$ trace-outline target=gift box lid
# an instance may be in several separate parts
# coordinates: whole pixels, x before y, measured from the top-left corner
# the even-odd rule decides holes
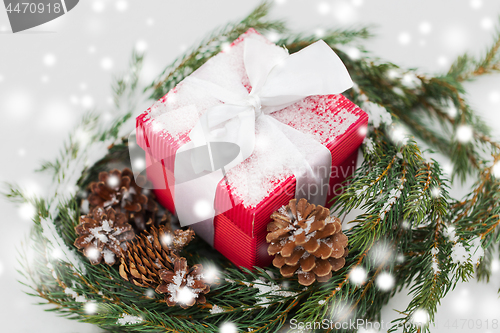
[[[256,230],[261,234],[268,209],[259,214],[264,202],[272,196],[276,196],[277,189],[293,186],[289,184],[294,178],[292,172],[286,166],[290,156],[286,149],[274,149],[269,143],[273,141],[272,132],[256,119],[256,143],[254,152],[250,157],[226,173],[226,181],[221,181],[219,190],[228,190],[236,202],[240,203],[238,210],[244,212],[244,217],[235,222],[247,233],[253,235]],[[138,144],[158,160],[162,160],[166,169],[173,171],[174,158],[177,149],[189,141],[188,135],[202,114],[210,108],[223,103],[197,85],[193,85],[187,81],[183,81],[137,118]],[[338,165],[357,148],[364,138],[367,115],[358,107],[340,94],[324,96],[311,96],[270,115],[276,119],[296,129],[324,145],[332,152],[332,165]],[[209,60],[190,75],[202,79],[207,78],[226,89],[246,89],[247,94],[251,88],[243,63],[244,39],[253,38],[274,45],[251,28],[223,51]]]

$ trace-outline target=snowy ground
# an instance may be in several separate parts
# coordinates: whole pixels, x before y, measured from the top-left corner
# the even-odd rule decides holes
[[[4,141],[1,147],[0,181],[18,182],[35,193],[43,193],[48,181],[32,171],[42,159],[52,159],[57,153],[68,132],[87,108],[105,109],[110,101],[110,82],[112,74],[126,69],[132,47],[147,51],[145,82],[149,81],[169,62],[213,28],[245,15],[257,4],[257,0],[238,1],[220,0],[163,1],[83,0],[68,14],[46,25],[18,34],[11,34],[6,12],[0,8],[0,132]],[[374,25],[377,36],[365,45],[378,56],[407,67],[418,67],[429,73],[445,70],[456,56],[468,50],[483,51],[490,41],[500,9],[498,1],[476,0],[405,1],[395,0],[279,0],[273,12],[275,16],[287,18],[297,30],[308,29],[312,31],[335,24],[342,26]],[[57,317],[32,304],[38,300],[23,294],[17,281],[15,248],[21,244],[30,226],[24,212],[1,200],[2,232],[0,236],[0,319],[3,332],[80,332],[99,332],[98,328]],[[439,327],[433,332],[496,332],[491,325],[494,319],[500,320],[500,303],[496,292],[500,286],[499,263],[495,262],[496,272],[489,285],[473,282],[460,285],[444,299],[437,316]],[[468,85],[470,102],[495,128],[499,135],[500,76],[490,76]],[[404,292],[395,297],[383,311],[383,321],[390,321],[397,316],[393,309],[404,310],[409,299]],[[467,192],[469,184],[453,186],[452,196],[460,197]],[[474,320],[474,329],[469,328],[470,320]],[[458,327],[453,327],[456,318]]]

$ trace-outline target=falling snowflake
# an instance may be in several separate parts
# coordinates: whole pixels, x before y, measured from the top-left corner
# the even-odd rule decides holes
[[[113,66],[113,61],[110,57],[106,57],[102,59],[101,60],[100,64],[102,68],[102,69],[106,70],[110,70]]]
[[[448,64],[449,62],[447,57],[445,56],[440,56],[437,58],[437,62],[440,66],[445,67],[443,66],[448,66]]]
[[[91,108],[94,104],[94,101],[92,97],[89,95],[85,95],[81,98],[80,102],[83,107],[89,109],[87,108]]]
[[[349,279],[353,284],[357,285],[361,285],[365,282],[367,277],[367,273],[365,269],[361,267],[358,266],[358,267],[353,268],[349,274]]]
[[[135,45],[135,49],[140,53],[142,53],[146,51],[148,47],[148,46],[147,42],[143,40],[138,40]]]
[[[482,0],[470,0],[470,5],[473,9],[477,9],[481,8],[483,4]]]
[[[422,309],[417,309],[413,314],[411,317],[412,322],[416,325],[422,326],[428,323],[428,322],[430,318],[429,314],[426,310]]]
[[[482,29],[486,30],[490,30],[494,28],[495,24],[493,20],[489,17],[485,17],[481,20],[480,24]]]
[[[201,221],[211,216],[213,216],[213,205],[211,205],[208,201],[204,200],[199,200],[194,204],[193,209],[195,214],[200,220]]]
[[[500,178],[500,162],[495,163],[492,167],[492,173],[494,177],[499,178]]]
[[[423,34],[429,34],[432,30],[432,26],[430,22],[424,21],[419,26],[419,31]]]
[[[456,137],[459,142],[466,143],[470,141],[472,139],[473,135],[473,131],[471,127],[467,125],[461,125],[457,127],[456,136]]]
[[[128,9],[128,5],[127,1],[123,0],[120,0],[116,2],[116,9],[121,12],[126,11]]]
[[[328,14],[329,13],[331,9],[329,3],[325,2],[320,2],[317,7],[319,14],[324,15]]]
[[[18,209],[19,216],[23,219],[29,221],[34,218],[36,211],[35,207],[30,203],[22,203]]]
[[[401,32],[398,37],[398,42],[399,40],[400,44],[405,45],[409,44],[411,41],[411,35],[407,32]]]
[[[404,86],[410,89],[414,89],[420,86],[421,86],[421,81],[417,76],[415,73],[411,72],[404,74],[401,81]]]
[[[97,311],[97,303],[89,301],[90,302],[86,302],[86,304],[84,306],[84,310],[86,314],[91,315],[96,313]]]
[[[234,333],[238,332],[236,325],[230,322],[225,322],[220,326],[219,331],[221,333]]]
[[[390,133],[391,138],[395,143],[399,144],[406,145],[408,141],[408,132],[404,127],[400,125],[397,125],[393,127],[391,132]]]
[[[393,275],[388,272],[382,272],[377,276],[376,280],[376,284],[379,289],[383,291],[387,291],[391,290],[394,286],[395,282],[395,277],[394,279]]]
[[[458,113],[458,111],[454,104],[451,104],[450,102],[450,104],[446,109],[447,114],[451,117],[454,118]]]
[[[103,11],[105,7],[104,3],[101,1],[94,1],[92,5],[92,9],[96,12],[99,13]]]
[[[48,53],[50,54],[46,54],[43,58],[43,62],[45,66],[51,67],[55,65],[57,60],[57,57],[56,59],[55,55]]]
[[[206,266],[208,267],[204,267],[203,278],[203,280],[210,284],[215,282],[215,281],[218,277],[219,273],[220,274],[217,268],[213,266]]]

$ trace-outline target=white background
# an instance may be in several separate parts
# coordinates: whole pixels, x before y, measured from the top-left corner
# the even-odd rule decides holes
[[[84,0],[64,16],[52,22],[22,33],[12,34],[5,10],[0,9],[0,124],[1,146],[0,181],[17,182],[34,193],[43,193],[48,180],[33,171],[42,159],[54,159],[70,129],[88,107],[103,111],[109,106],[111,76],[125,70],[133,47],[147,50],[144,82],[148,82],[183,50],[202,38],[210,30],[247,14],[259,1],[155,0],[142,1]],[[376,36],[364,45],[376,55],[405,67],[419,67],[424,74],[445,71],[456,56],[466,51],[476,54],[481,53],[491,41],[500,8],[500,2],[493,0],[328,0],[282,0],[277,2],[271,16],[285,18],[294,30],[315,31],[319,28],[371,25]],[[23,211],[0,199],[0,332],[100,332],[96,327],[71,321],[43,311],[43,307],[32,304],[39,300],[23,294],[16,270],[16,251],[31,226]],[[489,285],[472,282],[460,285],[444,299],[437,316],[440,326],[435,332],[487,332],[486,329],[444,329],[445,320],[464,319],[500,319],[500,303],[497,294],[500,283],[500,275],[497,271]],[[499,75],[482,78],[467,85],[469,102],[499,133],[500,79]],[[409,299],[402,291],[383,310],[383,321],[393,320],[397,315],[393,309],[404,310]],[[458,198],[468,191],[469,183],[453,185],[452,195]]]

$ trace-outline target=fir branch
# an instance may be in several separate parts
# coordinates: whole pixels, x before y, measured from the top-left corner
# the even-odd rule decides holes
[[[497,26],[493,44],[488,49],[483,57],[478,60],[466,54],[459,57],[452,65],[447,75],[454,78],[456,81],[460,82],[473,80],[482,75],[496,73],[500,71],[500,28]],[[500,18],[499,23],[500,25]]]
[[[320,39],[324,41],[329,45],[335,45],[339,46],[353,43],[368,39],[373,37],[368,27],[363,27],[358,29],[331,29],[321,32],[321,34],[314,34],[310,35],[299,33],[286,35],[276,42],[277,45],[285,45],[287,49],[290,53],[294,53]]]

